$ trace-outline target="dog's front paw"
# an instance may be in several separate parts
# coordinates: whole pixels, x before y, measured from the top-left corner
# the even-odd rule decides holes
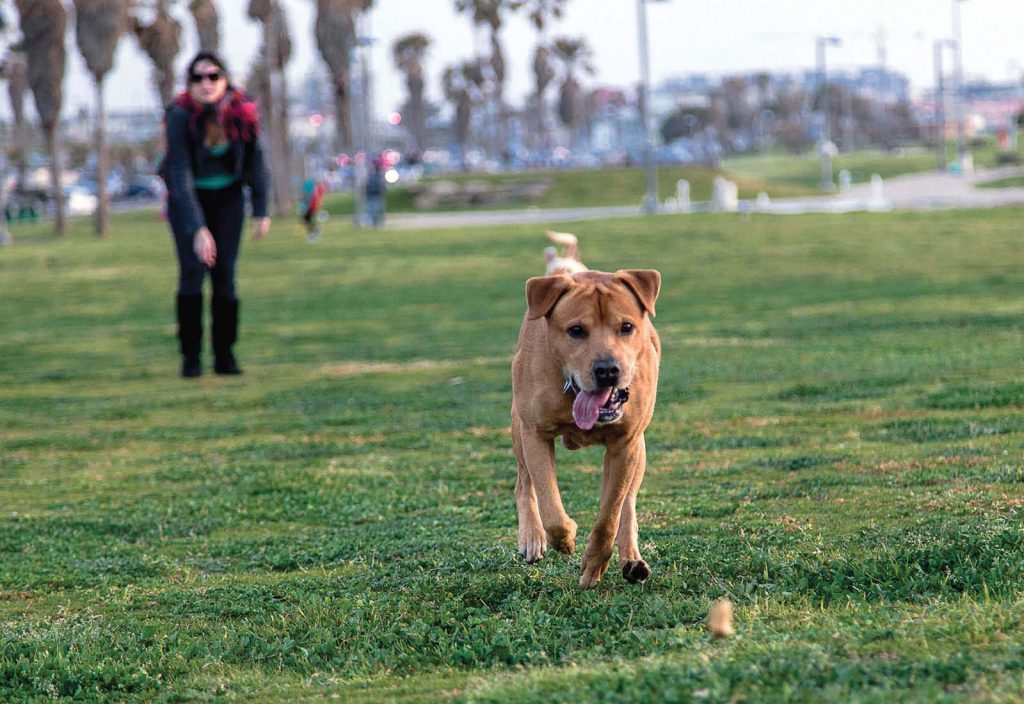
[[[576,522],[570,519],[566,518],[566,522],[562,526],[546,527],[547,543],[554,549],[567,555],[573,555],[575,548],[577,526]]]
[[[520,529],[519,534],[518,545],[520,553],[527,564],[532,564],[538,561],[543,557],[546,550],[546,540],[544,531],[539,528],[535,530],[530,530]]]
[[[608,568],[611,556],[610,549],[606,551],[592,550],[592,546],[589,543],[587,549],[584,554],[582,566],[582,574],[580,580],[580,587],[587,589],[594,588],[606,572]]]
[[[652,573],[648,564],[642,559],[632,560],[622,563],[622,575],[625,580],[633,584],[642,584],[648,580]]]

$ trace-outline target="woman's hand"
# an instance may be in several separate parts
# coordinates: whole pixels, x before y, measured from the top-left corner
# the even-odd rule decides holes
[[[258,217],[252,219],[252,231],[254,240],[259,241],[268,233],[271,222],[269,217]]]
[[[197,230],[194,236],[193,249],[198,259],[207,266],[212,268],[216,262],[216,244],[212,235],[207,227],[203,226]]]

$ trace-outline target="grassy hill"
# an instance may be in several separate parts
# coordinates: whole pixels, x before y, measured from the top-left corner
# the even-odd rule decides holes
[[[655,574],[642,590],[611,572],[594,592],[577,589],[580,552],[524,567],[515,551],[514,466],[508,429],[509,363],[523,308],[523,281],[540,270],[543,236],[534,226],[426,232],[355,231],[332,219],[321,243],[309,247],[294,223],[278,223],[267,241],[242,246],[240,378],[179,379],[172,320],[175,264],[166,228],[147,213],[119,216],[108,240],[95,240],[80,221],[69,238],[55,239],[40,228],[15,229],[15,243],[0,256],[0,701],[302,702],[857,701],[1015,701],[1024,698],[1024,389],[1021,210],[790,217],[698,215],[572,224],[594,268],[657,266],[665,278],[656,321],[665,349],[656,417],[647,434],[649,470],[638,501],[641,547]],[[601,453],[558,451],[563,497],[583,536],[596,516]],[[736,602],[736,636],[712,642],[702,627],[708,604],[724,595]]]

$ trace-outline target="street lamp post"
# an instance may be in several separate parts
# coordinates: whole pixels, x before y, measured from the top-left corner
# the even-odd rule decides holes
[[[938,170],[944,172],[947,167],[946,142],[945,133],[946,129],[945,114],[945,85],[943,67],[943,50],[947,47],[952,47],[955,43],[948,39],[934,40],[933,53],[936,78],[935,101],[935,114]]]
[[[960,173],[965,173],[969,168],[967,163],[968,159],[965,130],[965,121],[963,100],[962,46],[960,4],[966,0],[952,0],[952,22],[954,54],[954,68],[953,73],[954,87],[953,91],[954,101],[954,113],[957,125],[957,158]]]
[[[357,117],[354,121],[355,130],[354,177],[354,207],[353,222],[358,227],[366,224],[366,200],[365,189],[368,176],[368,161],[371,157],[373,142],[369,56],[370,47],[374,44],[374,38],[369,35],[369,23],[363,12],[357,16],[356,33],[356,45],[350,65],[355,64],[358,70],[352,72],[354,76],[353,94],[360,96]]]
[[[835,147],[831,140],[828,86],[825,51],[827,46],[838,46],[842,43],[839,38],[833,36],[816,38],[816,55],[817,71],[820,77],[824,120],[821,143],[819,148],[821,160],[821,173],[820,190],[830,193],[835,191],[835,185],[832,179],[832,158]]]
[[[646,180],[646,189],[643,204],[645,213],[650,215],[658,212],[659,202],[656,165],[654,159],[655,131],[649,105],[650,77],[649,56],[646,11],[646,3],[664,0],[637,0],[638,41],[641,75],[641,81],[638,93],[639,112],[644,136],[644,157]]]

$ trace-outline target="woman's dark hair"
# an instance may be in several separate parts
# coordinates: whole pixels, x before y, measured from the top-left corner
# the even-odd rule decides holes
[[[214,64],[227,76],[230,74],[225,63],[217,53],[210,51],[200,51],[190,62],[186,70],[185,77],[186,86],[188,84],[197,64],[203,61],[207,61]]]

